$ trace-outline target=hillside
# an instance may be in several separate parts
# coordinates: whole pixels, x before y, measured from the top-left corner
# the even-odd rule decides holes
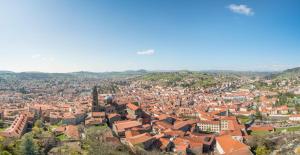
[[[289,79],[299,79],[300,77],[300,67],[296,67],[298,68],[294,68],[285,70],[282,72],[275,74],[272,75],[272,78],[276,80]]]
[[[18,73],[6,71],[0,71],[0,79],[9,80],[29,80],[33,79],[38,80],[59,78],[63,79],[70,78],[95,78],[99,79],[112,78],[123,78],[134,77],[146,74],[148,72],[144,70],[139,70],[138,71],[134,71],[114,72],[97,72],[99,73],[93,72],[87,72],[81,71],[83,72],[62,73],[53,73],[33,72],[22,72]]]
[[[142,80],[148,82],[152,84],[164,86],[173,86],[192,87],[206,87],[213,86],[217,84],[217,80],[215,80],[214,76],[210,75],[206,73],[187,71],[179,71],[177,72],[158,72],[150,73],[140,77],[138,77],[138,80]]]

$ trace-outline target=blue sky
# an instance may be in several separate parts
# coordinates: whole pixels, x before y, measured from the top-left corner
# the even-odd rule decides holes
[[[181,69],[198,70],[222,69],[227,70],[249,70],[253,71],[280,70],[300,66],[300,1],[296,0],[275,1],[271,0],[232,1],[228,0],[93,0],[88,1],[78,0],[19,0],[12,1],[0,0],[0,70],[24,71],[63,72],[82,71],[116,71],[141,69],[154,70],[177,70]]]

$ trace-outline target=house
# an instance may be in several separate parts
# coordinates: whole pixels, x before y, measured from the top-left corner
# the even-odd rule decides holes
[[[139,130],[126,130],[125,133],[125,138],[133,137],[134,136],[142,134]]]
[[[19,138],[23,135],[27,128],[28,122],[28,118],[27,114],[20,114],[13,122],[10,127],[5,130],[1,132],[0,133],[1,136],[8,137],[14,137]]]
[[[91,115],[91,117],[96,118],[105,118],[105,112],[92,112]]]
[[[84,111],[78,111],[80,110],[76,111],[74,114],[75,116],[75,120],[76,124],[81,124],[79,123],[84,122],[87,115],[86,114]]]
[[[300,114],[293,114],[295,115],[290,115],[289,118],[290,121],[300,121]]]
[[[185,132],[181,130],[176,130],[168,129],[163,132],[166,136],[167,137],[171,137],[169,138],[174,137],[184,137],[185,136]]]
[[[196,121],[188,120],[186,121],[176,121],[173,126],[173,129],[177,130],[181,130],[185,132],[186,132],[190,130],[193,124],[196,124]]]
[[[105,105],[105,113],[115,113],[116,112],[116,108],[114,106],[110,105]]]
[[[4,110],[1,110],[0,108],[0,120],[3,120],[4,116]]]
[[[274,131],[275,128],[272,126],[268,125],[264,125],[260,126],[257,125],[255,126],[250,127],[250,129],[252,132],[255,131],[261,131],[270,132]]]
[[[77,126],[73,125],[67,125],[63,126],[60,126],[54,129],[54,131],[55,135],[59,135],[64,134],[69,138],[75,140],[79,140],[80,138],[80,134]]]
[[[250,151],[250,147],[245,144],[234,139],[229,135],[225,135],[217,137],[216,138],[216,150],[217,150],[219,154],[230,155],[235,155],[239,154],[246,155],[252,155],[252,152]]]
[[[85,126],[92,126],[105,125],[106,123],[106,119],[104,118],[97,118],[91,117],[93,118],[90,118],[86,120],[85,121]]]
[[[133,128],[138,127],[142,127],[142,123],[138,121],[132,120],[126,120],[122,121],[118,121],[114,122],[112,128],[116,135],[121,136],[119,137],[125,136],[125,131],[130,129]]]
[[[244,136],[243,132],[239,129],[235,129],[237,130],[225,130],[220,132],[220,135],[228,135],[232,136],[232,138],[238,141],[243,142],[244,138],[243,136]]]
[[[281,106],[272,108],[271,113],[273,115],[282,114],[280,115],[285,115],[289,113],[289,109],[287,105],[285,105]]]
[[[64,134],[65,128],[65,126],[59,126],[53,130],[54,134],[57,136],[63,134]]]
[[[158,141],[160,150],[162,151],[171,152],[172,151],[174,147],[174,143],[168,138],[159,138]]]
[[[121,115],[120,115],[116,113],[112,113],[107,115],[108,122],[111,126],[115,121],[120,121],[121,119]]]
[[[173,151],[177,154],[186,155],[187,153],[187,148],[188,150],[190,143],[189,145],[189,140],[182,138],[178,137],[173,140],[174,146],[174,147]]]
[[[62,117],[59,112],[50,112],[49,117],[50,124],[53,124],[51,125],[59,123],[62,119]]]
[[[101,125],[105,125],[107,123],[106,116],[105,112],[92,112],[91,111],[90,116],[88,116],[85,120],[85,125],[88,126]]]
[[[158,134],[167,129],[173,129],[173,125],[167,122],[163,121],[154,121],[156,122],[152,122],[153,126],[153,132]]]
[[[39,119],[44,117],[44,114],[48,113],[52,110],[54,110],[54,107],[50,105],[46,104],[34,104],[30,106],[29,107],[29,112],[34,113],[38,120]]]
[[[132,147],[137,146],[137,145],[143,148],[143,149],[147,150],[151,149],[153,142],[154,144],[155,138],[153,137],[148,133],[144,133],[142,134],[141,134],[127,138],[126,139],[127,144]]]
[[[132,103],[128,103],[127,106],[127,113],[128,113],[127,117],[130,118],[135,119],[142,116],[142,109],[134,104]]]
[[[65,129],[64,134],[68,136],[68,137],[73,139],[78,140],[80,139],[80,134],[77,126],[73,125],[69,125],[65,126]]]
[[[215,132],[219,133],[221,130],[220,121],[208,121],[200,120],[197,124],[198,127],[200,131]]]
[[[166,114],[162,114],[158,116],[157,115],[157,119],[161,121],[164,121],[168,123],[172,124],[177,120],[175,118],[170,116]]]
[[[68,113],[64,113],[62,117],[62,123],[64,124],[71,125],[69,124],[75,125],[76,123],[76,118],[74,114],[69,112]]]
[[[192,139],[194,139],[201,140],[201,141],[203,144],[203,151],[204,153],[208,153],[212,151],[214,149],[215,139],[215,135],[213,134],[204,134],[194,133],[190,133],[189,137]]]
[[[185,139],[189,141],[189,148],[187,150],[188,153],[191,154],[203,154],[203,143],[201,139],[199,139],[192,137],[186,137]]]

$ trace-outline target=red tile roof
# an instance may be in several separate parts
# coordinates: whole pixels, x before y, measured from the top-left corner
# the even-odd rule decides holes
[[[74,125],[67,125],[65,128],[65,132],[64,132],[67,136],[77,139],[81,138],[80,137],[80,133],[79,135],[78,127]]]
[[[216,137],[216,140],[217,142],[221,147],[225,153],[226,154],[236,154],[241,151],[247,153],[245,154],[244,155],[250,154],[248,155],[252,154],[250,150],[249,151],[249,146],[248,146],[245,144],[233,139],[230,135],[224,135],[222,136]]]
[[[143,133],[145,134],[142,134],[134,136],[127,138],[126,139],[127,141],[133,145],[134,145],[146,142],[150,140],[151,140],[155,139],[148,133]]]
[[[255,131],[270,131],[274,130],[274,127],[270,126],[254,126],[250,127],[250,130]]]
[[[130,128],[142,126],[142,125],[143,124],[138,121],[124,120],[126,121],[120,121],[114,122],[114,124],[116,128],[117,131],[120,132],[127,130],[125,129],[130,129]]]
[[[128,108],[134,111],[139,109],[139,107],[131,103],[128,103],[127,106]]]

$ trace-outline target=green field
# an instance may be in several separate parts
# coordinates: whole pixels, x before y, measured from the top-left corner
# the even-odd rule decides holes
[[[247,123],[247,122],[251,121],[251,118],[247,116],[237,116],[238,120],[243,124]]]
[[[300,126],[297,126],[295,127],[280,128],[276,128],[276,132],[281,132],[285,130],[288,132],[300,131]]]
[[[61,141],[64,141],[68,139],[68,137],[64,134],[60,135],[56,137]]]
[[[270,133],[272,132],[266,131],[253,131],[252,130],[251,135],[258,136],[264,136],[269,134]]]

